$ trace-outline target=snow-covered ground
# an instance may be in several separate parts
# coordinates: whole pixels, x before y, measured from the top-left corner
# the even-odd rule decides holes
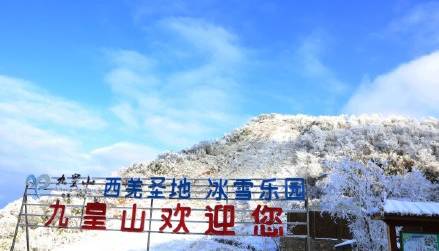
[[[150,251],[167,251],[171,250],[175,251],[196,250],[251,250],[252,247],[255,250],[276,250],[276,243],[271,238],[260,238],[254,237],[248,238],[220,238],[231,241],[237,245],[224,244],[219,241],[217,241],[218,237],[209,237],[193,235],[160,234],[156,233],[151,235]],[[53,250],[61,251],[91,250],[92,247],[97,250],[118,251],[122,250],[131,251],[143,251],[147,250],[147,233],[132,233],[110,232],[103,232],[93,237],[86,237],[78,242],[60,247]]]

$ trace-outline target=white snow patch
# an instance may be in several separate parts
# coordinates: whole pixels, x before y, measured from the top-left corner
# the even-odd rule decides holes
[[[386,200],[384,206],[384,213],[391,214],[407,215],[424,216],[439,216],[439,202],[414,202],[408,201],[390,200]]]
[[[352,246],[356,244],[356,241],[354,240],[347,240],[345,241],[344,241],[338,244],[334,245],[334,248],[341,247],[349,245]]]

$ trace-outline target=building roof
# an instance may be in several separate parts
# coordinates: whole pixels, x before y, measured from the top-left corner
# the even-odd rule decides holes
[[[409,201],[391,200],[386,200],[384,204],[384,214],[402,215],[413,216],[439,216],[439,202],[413,202]]]

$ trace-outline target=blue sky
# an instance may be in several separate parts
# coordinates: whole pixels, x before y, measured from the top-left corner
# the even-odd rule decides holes
[[[250,117],[263,113],[275,113],[325,115],[372,113],[397,114],[419,117],[439,115],[439,3],[424,1],[308,1],[304,2],[282,1],[207,1],[44,1],[2,1],[0,8],[0,168],[4,179],[0,187],[0,206],[20,195],[24,178],[31,173],[69,174],[73,172],[96,175],[106,175],[132,162],[150,160],[160,152],[184,148],[203,140],[215,139],[246,122]]]

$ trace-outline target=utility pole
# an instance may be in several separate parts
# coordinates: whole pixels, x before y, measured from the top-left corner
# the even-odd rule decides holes
[[[151,250],[150,249],[150,243],[151,227],[153,211],[153,200],[151,197],[150,206],[149,223],[148,233],[147,244],[147,251]]]
[[[305,180],[305,190],[306,188],[305,194],[306,198],[305,199],[306,215],[307,227],[306,248],[307,251],[311,251],[311,247],[310,230],[310,222],[309,198],[308,192],[309,190],[309,186],[308,181],[309,177],[308,176]]]
[[[27,192],[26,192],[25,191],[24,203],[25,201],[24,205],[25,213],[25,224],[26,224],[25,228],[26,232],[26,243],[27,251],[30,251],[29,234],[29,230],[28,225],[29,225],[28,220],[27,201]],[[26,190],[27,191],[27,188]]]
[[[16,240],[16,238],[18,234],[18,229],[20,224],[22,213],[23,215],[23,209],[27,203],[27,194],[28,184],[26,184],[24,194],[23,192],[23,197],[19,213],[17,218],[17,222],[11,246],[10,251],[14,251]],[[26,213],[25,211],[26,217],[26,230],[27,246],[27,250],[29,250],[29,240],[28,236],[27,219],[27,212]],[[26,211],[27,211],[27,207],[26,206]]]

